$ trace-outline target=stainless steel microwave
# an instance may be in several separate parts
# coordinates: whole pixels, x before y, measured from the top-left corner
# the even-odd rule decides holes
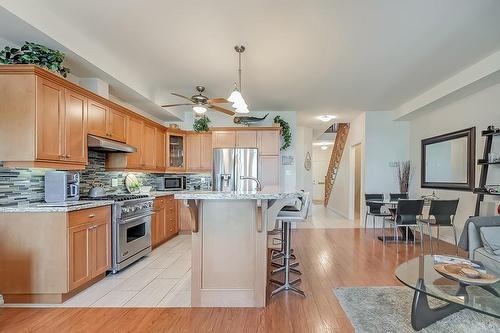
[[[158,190],[172,191],[181,190],[185,190],[186,188],[186,176],[181,176],[173,175],[171,176],[167,176],[161,177],[157,179],[157,186]]]

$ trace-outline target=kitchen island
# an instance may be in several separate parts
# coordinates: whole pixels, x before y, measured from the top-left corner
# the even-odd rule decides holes
[[[273,230],[277,214],[285,205],[292,204],[301,192],[287,192],[269,191],[247,192],[187,191],[174,194],[176,199],[184,200],[190,209],[192,224],[192,290],[191,300],[192,306],[205,307],[264,307],[266,303],[267,265],[267,230]]]

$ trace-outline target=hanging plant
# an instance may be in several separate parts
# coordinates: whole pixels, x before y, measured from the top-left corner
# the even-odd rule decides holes
[[[205,132],[209,131],[208,123],[212,122],[209,119],[205,114],[194,121],[193,126],[194,131],[199,132]]]
[[[26,42],[20,49],[6,46],[0,53],[0,63],[5,64],[34,64],[60,74],[65,78],[70,71],[70,70],[62,65],[65,55],[64,53],[57,50],[54,50],[39,44],[30,42]]]
[[[291,140],[292,136],[289,124],[279,116],[274,117],[274,123],[279,124],[279,125],[281,129],[281,139],[282,143],[281,150],[286,150],[291,144]]]

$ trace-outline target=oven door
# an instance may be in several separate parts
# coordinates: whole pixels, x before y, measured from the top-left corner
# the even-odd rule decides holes
[[[151,226],[152,212],[147,213],[121,220],[118,224],[117,251],[116,255],[117,255],[116,261],[119,263],[141,251],[151,246]]]

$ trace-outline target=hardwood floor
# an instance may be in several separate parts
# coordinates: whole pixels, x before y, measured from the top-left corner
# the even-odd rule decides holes
[[[292,293],[283,293],[269,300],[265,309],[232,308],[40,308],[0,308],[0,332],[7,332],[199,332],[352,332],[353,328],[332,292],[332,288],[360,286],[383,286],[400,285],[394,276],[394,270],[397,265],[419,254],[421,246],[401,245],[398,252],[395,244],[384,245],[375,238],[380,234],[380,230],[350,229],[301,229],[293,232],[293,245],[303,273],[301,287],[308,297],[303,298]],[[439,245],[439,253],[455,253],[455,247],[442,241]]]

